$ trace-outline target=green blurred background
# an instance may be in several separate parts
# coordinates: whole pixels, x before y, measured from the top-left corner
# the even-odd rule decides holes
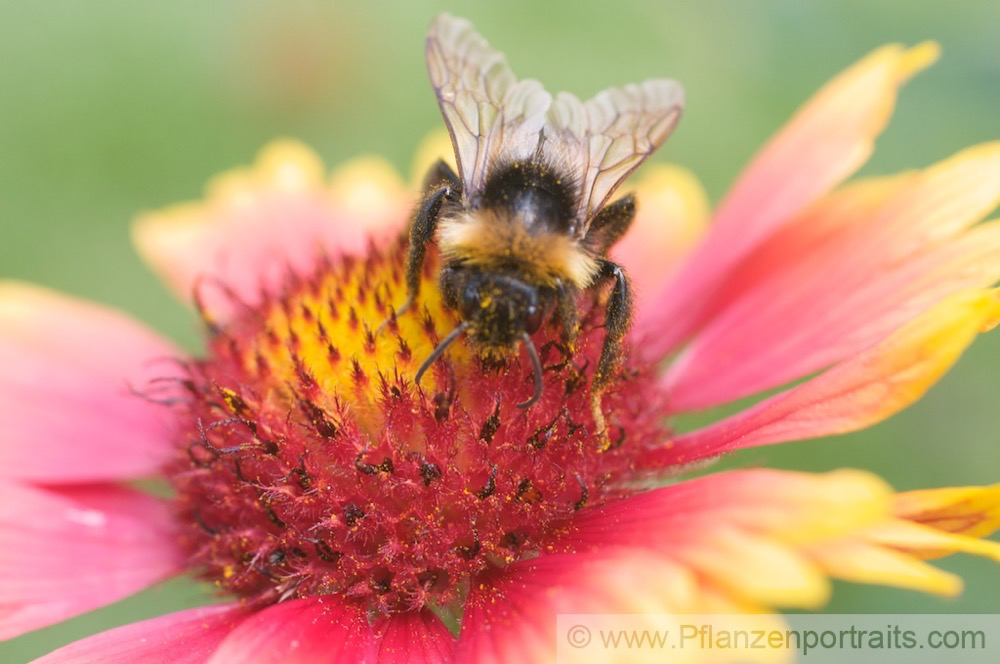
[[[665,75],[684,82],[689,106],[678,131],[657,159],[683,163],[699,175],[716,200],[757,146],[785,121],[800,102],[837,71],[884,42],[936,39],[943,45],[943,60],[904,89],[896,116],[863,173],[881,173],[929,164],[971,144],[997,138],[1000,115],[1000,2],[740,1],[549,3],[521,0],[492,3],[396,2],[341,3],[177,0],[167,3],[6,0],[0,5],[0,276],[28,280],[122,307],[194,350],[198,346],[193,319],[144,268],[130,249],[127,226],[136,212],[199,196],[207,177],[247,161],[274,136],[297,136],[315,147],[331,165],[363,152],[384,155],[407,173],[415,145],[441,122],[424,72],[422,38],[430,19],[442,9],[467,16],[510,60],[516,72],[585,96],[611,85]],[[823,471],[844,466],[872,468],[900,489],[997,482],[1000,472],[1000,334],[981,339],[952,373],[917,406],[872,430],[835,439],[751,451],[730,462]],[[1000,567],[980,560],[956,557],[940,564],[965,576],[968,590],[953,601],[899,591],[838,585],[830,610],[838,612],[992,612],[1000,610]],[[71,640],[115,625],[204,602],[206,596],[196,584],[172,582],[109,608],[0,645],[0,662],[23,662]]]

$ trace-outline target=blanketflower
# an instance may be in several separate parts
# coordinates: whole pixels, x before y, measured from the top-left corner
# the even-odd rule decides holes
[[[650,166],[635,184],[640,205],[635,228],[614,251],[636,282],[641,299],[620,377],[602,397],[613,446],[595,443],[587,385],[603,336],[590,295],[580,301],[584,327],[578,353],[564,358],[551,325],[535,335],[545,365],[543,398],[529,409],[516,408],[532,391],[532,368],[524,357],[491,369],[460,343],[416,387],[414,371],[455,321],[441,304],[429,269],[418,307],[378,328],[405,296],[400,238],[417,193],[379,160],[359,160],[326,176],[316,156],[295,142],[275,142],[250,169],[225,174],[211,185],[206,200],[144,216],[134,237],[143,256],[182,296],[191,297],[206,325],[205,355],[192,359],[124,314],[24,284],[5,283],[0,292],[0,637],[11,637],[109,603],[185,569],[215,584],[231,601],[120,627],[59,649],[39,662],[544,662],[553,659],[556,613],[744,613],[823,605],[833,577],[952,595],[961,581],[922,560],[959,551],[1000,559],[1000,544],[981,539],[1000,525],[1000,485],[894,493],[874,475],[847,470],[821,475],[756,469],[664,482],[690,465],[735,449],[853,431],[884,419],[918,399],[1000,315],[1000,223],[979,223],[1000,200],[1000,143],[977,146],[924,170],[837,185],[867,158],[905,80],[935,59],[936,46],[890,46],[874,52],[823,88],[756,157],[707,224],[707,204],[696,181],[680,168]],[[683,433],[671,430],[671,416],[740,399],[811,376],[713,425]],[[163,476],[173,489],[169,500],[145,493],[129,481]]]

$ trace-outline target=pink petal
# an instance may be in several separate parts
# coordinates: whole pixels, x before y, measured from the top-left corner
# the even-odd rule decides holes
[[[902,529],[893,513],[893,492],[878,477],[859,471],[841,471],[820,475],[767,470],[725,472],[674,484],[578,513],[570,527],[538,558],[522,560],[472,582],[457,650],[457,661],[492,664],[553,662],[558,638],[556,618],[559,614],[631,614],[636,621],[656,615],[655,626],[663,630],[663,616],[685,614],[731,614],[738,622],[776,605],[816,607],[829,596],[829,576],[942,592],[954,586],[953,577],[917,562],[906,548],[961,550],[998,557],[997,544],[968,539],[958,543],[923,532]],[[635,653],[616,652],[625,660]],[[969,498],[952,494],[950,500]],[[992,505],[988,497],[980,505]]]
[[[455,638],[435,615],[427,610],[417,612],[410,612],[393,615],[384,620],[379,631],[379,640],[377,664],[452,664],[454,660]]]
[[[473,583],[465,608],[455,661],[482,664],[540,664],[554,661],[557,603],[568,613],[583,613],[596,604],[597,595],[588,592],[589,576],[581,574],[574,579],[573,572],[580,571],[587,560],[584,556],[554,555],[512,564],[493,576],[485,577]]]
[[[124,626],[100,633],[70,644],[34,661],[33,664],[91,664],[97,662],[104,664],[200,664],[208,659],[220,643],[246,616],[246,612],[236,605],[226,604],[191,609]]]
[[[208,662],[212,664],[299,664],[359,664],[376,661],[378,646],[375,632],[369,625],[364,611],[356,606],[345,604],[340,596],[329,595],[321,597],[288,601],[264,609],[254,614],[235,629],[222,643]]]
[[[681,482],[642,493],[591,510],[581,511],[565,534],[553,547],[555,551],[598,552],[613,546],[649,549],[678,556],[702,547],[699,542],[710,540],[719,532],[745,530],[787,539],[789,535],[802,544],[860,531],[888,518],[891,493],[888,487],[876,477],[857,471],[839,471],[820,475],[765,469],[722,472]]]
[[[1000,279],[1000,223],[966,230],[1000,202],[1000,143],[972,148],[921,173],[895,179],[858,183],[830,197],[777,233],[740,266],[740,277],[728,290],[728,302],[671,367],[665,381],[671,393],[671,406],[679,411],[710,407],[765,390],[826,366],[866,348],[951,293],[968,288],[985,287]]]
[[[598,552],[619,546],[648,551],[688,570],[704,588],[762,606],[817,607],[829,597],[829,582],[822,568],[813,561],[809,550],[846,536],[853,536],[888,518],[889,490],[879,479],[863,473],[846,471],[821,475],[762,470],[721,473],[664,487],[579,514],[564,538],[554,544],[554,551]]]
[[[123,488],[105,485],[43,489],[6,482],[0,482],[0,619],[0,639],[9,638],[116,601],[178,572],[184,560],[171,531],[172,520],[165,503],[146,494]]]
[[[134,242],[147,261],[185,300],[197,295],[211,317],[225,318],[235,304],[227,289],[241,302],[257,303],[261,288],[275,289],[290,271],[307,272],[321,254],[362,253],[371,239],[381,241],[398,233],[406,225],[412,198],[391,166],[376,159],[357,160],[344,166],[327,183],[323,164],[311,150],[294,141],[279,141],[263,149],[252,168],[234,171],[217,178],[210,187],[204,203],[182,205],[142,216],[134,228]]]
[[[598,554],[555,554],[518,562],[473,583],[465,608],[455,661],[479,664],[550,664],[556,660],[557,615],[562,614],[642,614],[725,613],[748,612],[754,607],[701,586],[697,577],[682,566],[650,553],[620,547],[607,549]]]
[[[877,50],[831,81],[819,91],[757,155],[720,205],[708,237],[668,287],[648,300],[653,303],[639,312],[639,326],[663,331],[646,345],[642,351],[653,359],[662,357],[714,315],[721,303],[715,289],[731,277],[739,262],[793,216],[860,166],[871,154],[874,138],[882,131],[893,108],[898,87],[937,57],[937,45],[926,43],[909,50],[894,45]]]
[[[0,282],[0,432],[0,476],[43,482],[84,482],[142,476],[155,472],[172,451],[168,409],[136,394],[132,390],[156,391],[158,385],[148,381],[176,375],[177,369],[169,359],[180,354],[174,347],[120,312],[27,284]]]
[[[917,400],[947,371],[979,333],[994,326],[1000,316],[1000,304],[994,291],[972,290],[952,295],[918,318],[905,325],[881,342],[800,385],[778,394],[742,412],[707,427],[679,436],[660,449],[644,455],[640,463],[647,467],[661,467],[689,462],[735,449],[849,432],[881,421]]]

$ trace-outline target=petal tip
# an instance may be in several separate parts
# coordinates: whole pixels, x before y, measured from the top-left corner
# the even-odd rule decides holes
[[[918,73],[934,64],[939,58],[941,54],[940,45],[935,41],[929,40],[920,43],[900,53],[897,70],[901,80],[907,80]]]
[[[988,313],[985,317],[980,327],[980,332],[984,333],[993,330],[1000,322],[1000,289],[995,289],[990,292],[991,297],[988,303]]]
[[[407,188],[398,172],[392,164],[381,157],[369,156],[361,156],[348,161],[334,170],[330,178],[329,185],[331,199],[349,210],[357,210],[361,212],[370,212],[392,206],[402,198],[409,198],[403,193]]]
[[[321,187],[325,179],[326,167],[320,156],[312,149],[300,141],[288,137],[272,141],[259,151],[253,167],[253,174],[261,180],[279,188],[295,190]]]

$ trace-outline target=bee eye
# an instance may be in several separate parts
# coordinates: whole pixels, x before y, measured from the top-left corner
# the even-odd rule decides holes
[[[540,327],[543,321],[543,317],[544,313],[542,308],[536,305],[531,305],[527,308],[524,323],[524,329],[527,333],[532,334],[536,332]]]
[[[470,320],[474,319],[480,310],[480,295],[478,289],[471,284],[463,293],[459,306],[459,313],[463,320]]]

